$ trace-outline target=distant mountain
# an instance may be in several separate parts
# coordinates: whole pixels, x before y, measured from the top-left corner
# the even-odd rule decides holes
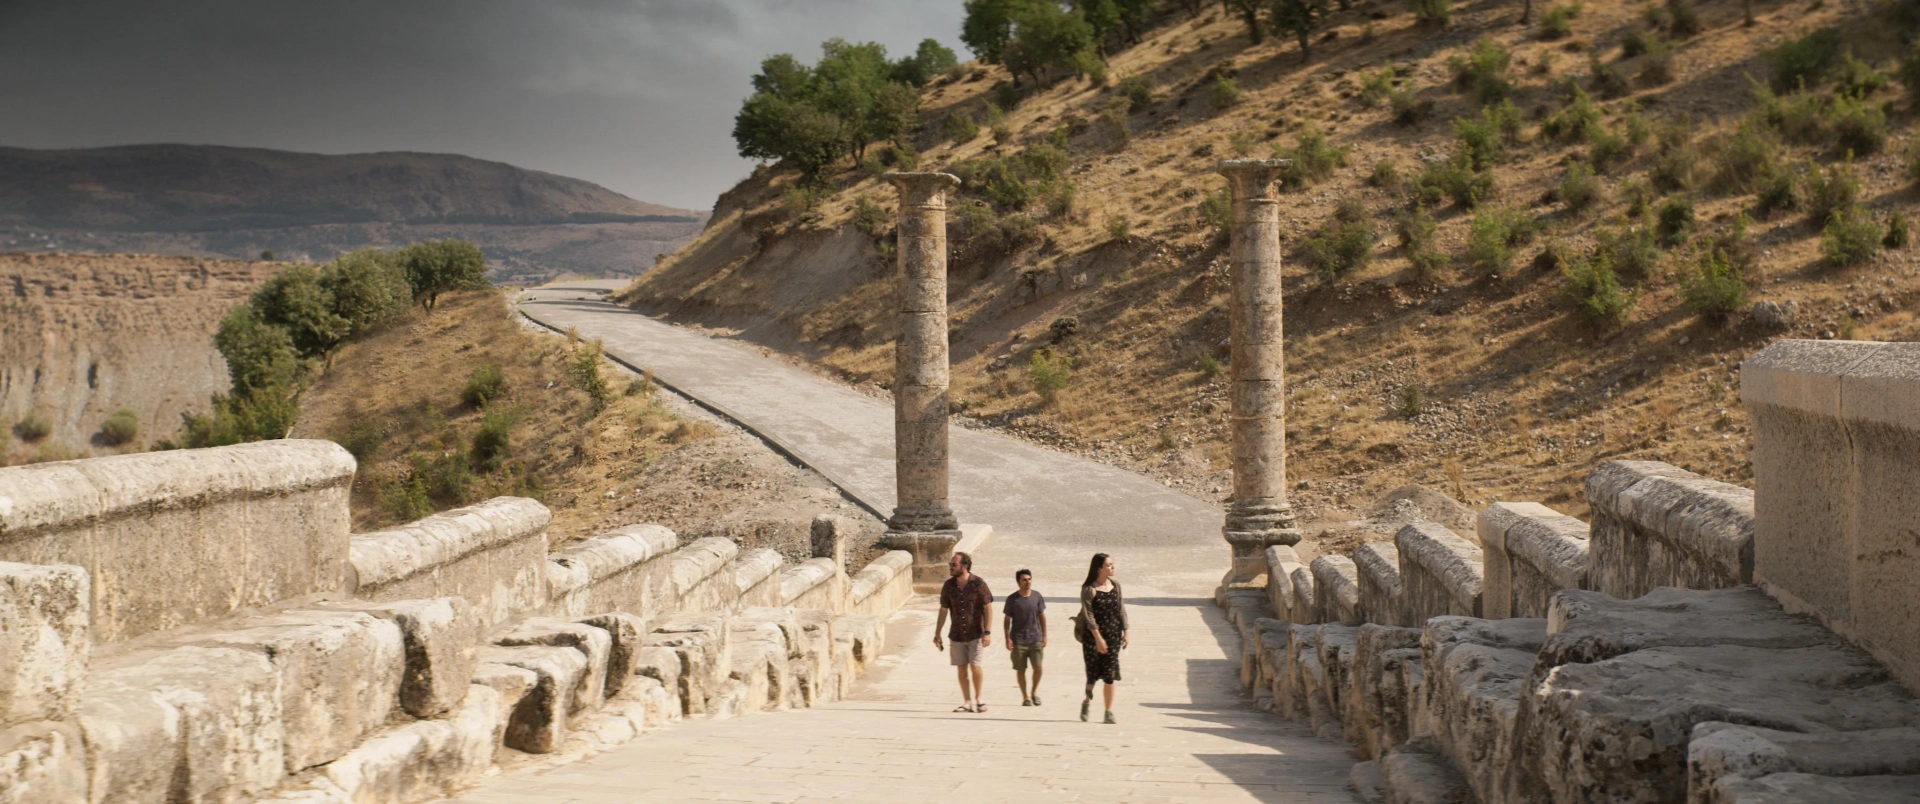
[[[0,149],[0,250],[122,251],[248,257],[270,248],[281,258],[326,260],[340,251],[369,246],[392,246],[430,237],[466,237],[481,245],[495,263],[496,279],[540,279],[566,273],[634,275],[699,231],[706,213],[641,202],[585,181],[457,155],[404,152],[327,155],[244,148],[161,144],[66,150]]]

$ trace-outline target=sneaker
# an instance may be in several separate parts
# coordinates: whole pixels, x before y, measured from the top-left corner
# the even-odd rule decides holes
[[[1092,699],[1093,698],[1089,697],[1084,700],[1080,709],[1080,719],[1084,722],[1088,721]]]
[[[1117,723],[1114,713],[1110,710],[1105,712],[1104,723],[1109,725]]]

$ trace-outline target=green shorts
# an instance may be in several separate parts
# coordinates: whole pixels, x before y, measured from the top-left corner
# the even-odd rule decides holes
[[[1015,644],[1010,652],[1012,657],[1013,668],[1017,671],[1023,671],[1027,669],[1030,663],[1035,670],[1042,669],[1044,649],[1040,642],[1024,644]]]

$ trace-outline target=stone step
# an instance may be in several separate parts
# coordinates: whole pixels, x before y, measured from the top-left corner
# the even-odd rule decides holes
[[[1388,751],[1379,762],[1381,785],[1387,804],[1476,804],[1472,791],[1466,780],[1437,750],[1430,740],[1421,740],[1398,746]]]

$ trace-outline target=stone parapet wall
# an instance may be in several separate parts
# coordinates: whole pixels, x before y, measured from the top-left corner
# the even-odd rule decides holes
[[[870,616],[880,616],[880,612],[890,612],[899,608],[913,595],[912,569],[914,561],[912,552],[896,550],[884,554],[870,563],[850,580],[847,612]]]
[[[805,609],[819,609],[844,613],[847,579],[831,558],[817,557],[786,568],[779,575],[777,581],[779,596],[776,605]]]
[[[352,537],[351,557],[358,580],[356,598],[381,601],[460,596],[472,603],[491,626],[545,608],[548,600],[548,526],[552,515],[542,504],[527,498],[499,497],[468,507],[455,509],[391,529]]]
[[[106,644],[308,595],[339,592],[347,581],[349,519],[347,499],[355,468],[351,455],[330,441],[283,440],[209,449],[144,453],[0,469],[0,561],[84,567],[91,579],[91,640]]]
[[[738,591],[737,604],[742,607],[764,607],[781,605],[780,570],[785,566],[785,559],[777,551],[767,548],[759,548],[742,552],[736,557],[733,568],[735,584]]]
[[[710,537],[697,540],[673,554],[669,571],[669,577],[678,610],[684,612],[699,612],[731,609],[741,596],[734,572],[734,560],[739,554],[738,548],[730,539]]]
[[[1725,588],[1753,582],[1754,491],[1706,478],[1667,464],[1653,461],[1611,461],[1589,476],[1586,495],[1591,509],[1588,588],[1622,599],[1635,598],[1661,586],[1695,589]]]
[[[1267,548],[1264,555],[1267,568],[1266,594],[1277,619],[1295,622],[1291,611],[1295,608],[1294,595],[1294,572],[1305,568],[1293,546],[1275,545]]]
[[[1364,622],[1393,626],[1406,626],[1411,624],[1411,617],[1405,612],[1397,546],[1387,542],[1368,542],[1353,549],[1353,559],[1358,575],[1361,617]]]
[[[1920,418],[1920,344],[1804,341],[1777,341],[1742,365],[1741,395],[1754,423],[1757,528],[1754,533],[1752,578],[1793,610],[1812,613],[1883,660],[1910,689],[1920,690],[1920,536]]]
[[[1513,503],[1495,502],[1479,515],[1475,526],[1484,552],[1483,614],[1490,619],[1544,617],[1553,594],[1559,590],[1584,588],[1588,577],[1589,525],[1534,502]]]
[[[547,573],[550,598],[549,613],[559,616],[583,616],[594,612],[621,611],[652,619],[672,610],[677,603],[667,576],[672,562],[667,559],[680,545],[680,539],[672,530],[656,524],[629,525],[570,545],[549,555]]]
[[[1411,622],[1422,623],[1431,617],[1449,615],[1481,617],[1482,553],[1480,548],[1441,525],[1426,521],[1403,526],[1394,537],[1398,555],[1403,604]]]

